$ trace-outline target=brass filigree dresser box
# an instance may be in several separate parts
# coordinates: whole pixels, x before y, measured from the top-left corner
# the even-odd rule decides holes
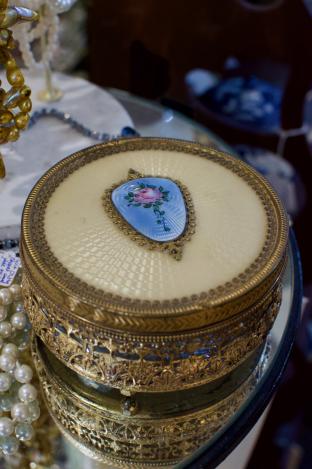
[[[276,194],[261,176],[241,161],[210,148],[193,143],[167,139],[131,138],[94,146],[72,155],[51,168],[34,187],[25,205],[22,226],[21,248],[24,298],[36,336],[33,350],[48,406],[63,431],[85,451],[98,459],[113,461],[120,466],[149,464],[170,465],[190,453],[228,418],[251,387],[267,335],[278,312],[281,299],[281,279],[286,260],[288,220]]]

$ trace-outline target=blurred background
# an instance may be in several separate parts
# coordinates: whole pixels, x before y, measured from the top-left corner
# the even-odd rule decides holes
[[[307,469],[312,467],[312,309],[310,300],[312,296],[312,213],[311,209],[312,199],[312,0],[194,0],[190,1],[116,0],[107,3],[102,0],[79,0],[72,9],[62,16],[61,47],[54,61],[54,69],[79,75],[103,87],[125,90],[137,96],[157,101],[169,109],[177,110],[207,127],[229,144],[232,152],[236,153],[267,177],[280,195],[292,220],[302,256],[305,300],[302,321],[287,369],[248,465],[249,469],[266,468]]]

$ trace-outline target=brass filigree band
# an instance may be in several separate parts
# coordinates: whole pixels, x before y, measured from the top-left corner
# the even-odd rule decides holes
[[[85,377],[120,389],[124,392],[148,391],[153,392],[179,390],[201,385],[212,381],[228,373],[239,365],[251,353],[263,343],[277,315],[281,300],[281,286],[279,281],[259,302],[234,317],[209,327],[184,334],[158,335],[136,335],[129,333],[124,334],[94,327],[86,322],[81,323],[69,318],[66,310],[53,303],[48,297],[30,278],[24,269],[23,288],[25,305],[35,332],[47,346],[51,352],[70,368]]]
[[[46,359],[39,351],[35,340],[33,354],[47,406],[61,430],[81,450],[93,458],[121,468],[135,467],[140,468],[157,466],[162,467],[171,465],[186,457],[207,441],[233,414],[252,390],[264,371],[268,349],[264,351],[262,358],[252,374],[237,388],[227,396],[214,404],[200,410],[183,412],[174,416],[161,416],[152,419],[147,416],[134,416],[129,418],[117,411],[108,410],[104,405],[94,401],[90,392],[90,398],[82,398],[71,384],[61,378],[55,373]]]

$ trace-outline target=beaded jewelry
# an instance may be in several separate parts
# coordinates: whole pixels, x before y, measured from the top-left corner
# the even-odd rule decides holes
[[[40,100],[50,102],[59,100],[63,94],[59,89],[53,87],[52,82],[52,75],[50,65],[54,55],[58,47],[59,25],[59,14],[69,10],[76,0],[24,0],[24,5],[40,11],[41,17],[40,23],[34,27],[27,25],[21,25],[16,27],[16,37],[19,42],[20,49],[25,66],[32,71],[40,70],[45,73],[46,88],[40,92],[38,96]],[[40,56],[37,61],[32,50],[31,45],[36,40],[40,40]]]
[[[15,37],[19,43],[19,47],[25,66],[32,71],[41,70],[50,63],[58,46],[59,20],[58,16],[53,6],[53,2],[48,2],[45,0],[28,0],[23,2],[31,8],[43,12],[41,15],[40,22],[34,27],[28,24],[17,25],[15,29]],[[45,36],[46,38],[45,47],[40,50],[41,55],[39,60],[35,59],[31,46],[33,41],[40,39]]]
[[[20,442],[25,442],[31,440],[34,434],[32,423],[40,417],[40,410],[37,398],[38,393],[36,387],[31,384],[33,369],[23,361],[23,353],[29,346],[30,327],[21,298],[21,287],[17,282],[8,287],[0,289],[0,347],[1,351],[0,358],[0,407],[1,411],[0,424],[0,454],[7,456],[15,455],[18,451]]]
[[[10,90],[6,92],[1,86],[0,80],[0,144],[15,141],[19,138],[19,131],[25,129],[29,120],[29,113],[31,109],[31,103],[30,96],[31,92],[29,87],[25,85],[24,77],[15,60],[12,55],[11,50],[15,48],[15,43],[12,36],[12,32],[8,28],[21,21],[31,21],[39,19],[37,13],[29,9],[12,6],[7,8],[7,0],[0,0],[0,63],[4,65],[8,82],[11,86]],[[5,178],[5,167],[0,154],[0,178]],[[16,108],[16,113],[13,112]]]
[[[13,354],[16,358],[16,367],[8,373],[0,371],[0,456],[4,457],[9,466],[21,469],[31,468],[35,469],[52,467],[58,448],[57,444],[59,433],[50,417],[39,392],[39,383],[35,373],[32,382],[28,382],[32,375],[32,361],[30,351],[31,326],[29,322],[20,297],[21,291],[21,271],[19,270],[14,279],[14,284],[7,288],[0,289],[0,312],[6,309],[7,316],[0,318],[0,326],[3,322],[11,324],[12,337],[3,338],[3,336],[10,327],[6,324],[0,327],[0,358],[0,362],[6,366],[10,363],[11,359],[3,356]],[[19,239],[4,237],[0,234],[0,258],[2,252],[9,251],[19,257],[18,249]],[[15,404],[26,404],[28,411],[22,406]],[[27,417],[26,421],[18,422],[23,417]],[[10,304],[3,305],[3,298],[5,303],[11,300]],[[9,436],[2,436],[12,431]],[[9,390],[4,391],[8,386],[10,384]],[[6,339],[10,343],[3,343]],[[23,330],[20,328],[26,324]]]
[[[129,126],[123,127],[119,135],[112,135],[105,132],[100,132],[92,130],[82,124],[71,116],[69,113],[63,112],[55,108],[42,108],[42,109],[35,111],[32,115],[30,119],[28,127],[29,129],[37,123],[39,119],[46,117],[52,117],[57,119],[67,124],[75,130],[85,136],[103,142],[112,140],[123,137],[132,137],[139,136],[139,134],[136,130]]]

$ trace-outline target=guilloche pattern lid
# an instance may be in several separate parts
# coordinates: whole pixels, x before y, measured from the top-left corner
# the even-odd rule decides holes
[[[278,198],[265,179],[241,161],[208,147],[193,143],[168,139],[134,138],[107,143],[88,148],[72,155],[51,168],[37,183],[26,202],[23,216],[21,250],[25,271],[39,289],[81,323],[116,330],[140,333],[166,333],[197,329],[230,317],[258,301],[272,286],[279,276],[287,244],[288,220]]]

